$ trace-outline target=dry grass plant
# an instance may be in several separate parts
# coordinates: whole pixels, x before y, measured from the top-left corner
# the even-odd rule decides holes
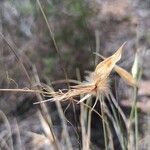
[[[29,88],[19,89],[0,89],[1,92],[26,92],[35,93],[39,101],[34,104],[40,104],[42,112],[40,114],[40,119],[44,127],[45,134],[47,138],[53,146],[54,149],[58,150],[62,148],[54,132],[50,114],[48,114],[48,110],[47,106],[45,102],[54,101],[56,104],[59,115],[61,119],[61,123],[63,130],[63,134],[62,139],[63,137],[67,149],[69,150],[73,149],[67,127],[68,120],[66,118],[60,103],[66,100],[70,102],[73,101],[80,105],[81,112],[80,117],[82,143],[80,141],[81,149],[86,150],[91,149],[92,145],[90,140],[91,134],[91,122],[92,112],[96,113],[100,118],[102,120],[103,130],[105,148],[106,150],[111,149],[113,150],[114,148],[113,138],[110,125],[109,126],[108,120],[111,121],[114,128],[122,149],[124,150],[128,149],[133,148],[132,137],[129,135],[133,134],[130,121],[130,130],[129,127],[128,120],[111,92],[109,85],[109,80],[110,82],[109,76],[112,70],[116,71],[122,79],[126,81],[127,84],[134,87],[135,93],[138,86],[136,79],[134,79],[132,75],[122,68],[116,65],[116,64],[121,58],[123,46],[126,44],[124,43],[111,57],[106,58],[97,53],[95,54],[100,57],[104,60],[98,64],[93,72],[89,73],[89,76],[86,77],[86,81],[83,82],[74,80],[69,80],[67,76],[64,68],[62,66],[66,79],[57,82],[59,83],[64,82],[70,83],[68,82],[73,82],[78,84],[70,87],[68,83],[68,89],[61,89],[55,92],[52,87],[47,87],[45,92],[41,89],[33,89]],[[41,85],[42,86],[38,77],[35,66],[34,68],[35,82],[36,83],[32,83],[28,74],[24,66],[9,42],[5,39],[3,35],[0,35],[5,41],[9,47],[13,52],[17,58],[29,80],[31,84],[31,87],[36,84]],[[37,2],[44,18],[48,27],[49,31],[55,47],[60,57],[59,51],[55,39],[48,22],[45,14],[39,0]],[[118,117],[118,112],[121,117],[125,125],[125,129],[128,133],[127,137],[125,137],[125,134],[122,129],[122,126]],[[100,105],[101,112],[96,111],[94,107],[98,101]],[[111,107],[112,111],[111,113],[105,101],[105,97],[107,98]],[[44,95],[49,96],[49,99],[45,100],[44,101],[40,94]],[[96,96],[96,102],[92,106],[92,98]],[[136,109],[136,101],[135,103],[133,109],[137,110]],[[75,99],[80,96],[80,100]],[[136,135],[136,140],[138,140],[137,137],[139,135]],[[137,148],[137,141],[136,142],[136,150]],[[138,132],[136,127],[136,134]],[[136,117],[136,111],[134,111]],[[137,120],[134,121],[137,122]]]
[[[90,73],[88,77],[86,77],[86,81],[82,82],[75,86],[71,86],[68,90],[64,89],[55,92],[52,88],[48,89],[46,93],[41,90],[25,89],[0,89],[0,91],[4,91],[25,92],[31,92],[36,93],[39,101],[34,104],[40,104],[43,112],[48,115],[47,108],[45,104],[43,105],[44,102],[55,101],[59,114],[61,118],[64,132],[64,138],[66,142],[67,149],[72,149],[72,148],[66,124],[66,119],[63,112],[61,107],[60,102],[66,100],[70,101],[71,100],[75,100],[77,104],[81,103],[81,118],[82,144],[82,150],[86,150],[90,148],[90,138],[91,126],[90,128],[91,122],[91,113],[92,111],[96,112],[101,117],[103,126],[104,137],[105,145],[105,149],[114,149],[112,137],[109,125],[107,122],[108,118],[112,121],[115,130],[121,145],[122,149],[126,149],[127,139],[124,139],[124,133],[123,133],[117,117],[118,111],[121,116],[127,129],[127,120],[123,112],[113,96],[109,88],[109,75],[113,69],[130,85],[137,87],[137,83],[133,77],[126,71],[122,68],[115,65],[121,58],[122,50],[125,43],[113,54],[113,55],[107,58],[103,58],[105,59],[97,65],[94,71]],[[49,135],[47,136],[55,146],[54,147],[55,149],[59,149],[59,144],[53,132],[52,127],[51,121],[50,117],[46,115],[45,118],[48,125],[50,129]],[[113,113],[113,114],[110,113],[104,100],[105,95],[110,103]],[[100,101],[101,114],[98,113],[93,109],[98,101]],[[41,96],[38,94],[42,94],[51,97],[46,100],[42,100]],[[91,103],[92,97],[96,97],[96,102],[92,107]],[[38,85],[40,84],[36,71],[35,72],[35,78]],[[78,101],[73,98],[77,97],[82,95],[81,99]],[[83,103],[87,100],[86,104]],[[85,137],[89,137],[86,140]],[[117,107],[117,112],[115,111]],[[90,106],[90,110],[88,110],[89,108]]]

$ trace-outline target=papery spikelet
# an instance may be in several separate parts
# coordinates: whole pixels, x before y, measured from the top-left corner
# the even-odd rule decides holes
[[[116,65],[114,67],[114,71],[116,71],[124,81],[128,84],[132,86],[134,86],[138,87],[138,83],[137,82],[133,77],[132,75],[122,68]],[[103,59],[105,60],[108,59],[103,56],[99,54],[97,55],[99,56]]]
[[[122,49],[125,43],[113,54],[113,55],[105,59],[105,60],[98,64],[94,72],[93,73],[92,78],[93,76],[93,81],[94,81],[97,88],[97,94],[106,94],[109,90],[109,85],[108,81],[109,81],[108,77],[114,67],[117,62],[121,59]]]
[[[109,76],[110,73],[114,67],[116,63],[117,62],[121,59],[122,49],[125,43],[113,54],[113,55],[105,59],[105,60],[98,64],[95,70],[95,73],[98,74],[100,75],[98,76],[104,77]]]
[[[138,87],[138,83],[137,82],[133,77],[132,75],[127,72],[127,71],[122,68],[118,66],[115,66],[114,69],[125,81],[126,83],[132,86],[134,86]]]

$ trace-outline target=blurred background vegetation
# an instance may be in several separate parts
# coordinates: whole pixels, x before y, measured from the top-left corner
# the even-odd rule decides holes
[[[143,86],[139,100],[145,103],[149,101],[149,93],[147,89],[150,85],[150,49],[150,0],[129,0],[125,1],[121,0],[67,0],[41,0],[40,2],[46,16],[52,32],[52,36],[49,30],[39,6],[36,0],[0,0],[0,32],[15,50],[16,53],[26,68],[31,81],[34,81],[34,67],[36,67],[39,78],[42,83],[49,84],[53,81],[55,81],[66,78],[66,76],[70,79],[77,79],[77,71],[80,70],[81,79],[84,80],[85,75],[85,71],[93,71],[96,64],[94,52],[97,50],[97,52],[105,56],[109,56],[127,40],[127,43],[123,52],[123,57],[119,64],[121,66],[130,72],[133,63],[136,50],[139,49],[141,58],[145,60],[142,66],[142,80]],[[38,106],[32,105],[36,100],[35,94],[6,93],[0,92],[0,108],[9,119],[12,124],[16,124],[15,118],[21,131],[32,131],[36,133],[42,133],[42,127],[38,124],[37,109]],[[26,74],[15,56],[4,39],[0,38],[0,88],[23,88],[31,86]],[[111,89],[116,92],[119,100],[129,99],[131,93],[130,89],[114,72],[112,75],[112,82],[114,82],[114,88]],[[32,149],[35,145],[28,140],[32,137],[28,136],[22,140],[25,147]],[[54,86],[56,89],[64,87],[66,86],[62,84]],[[38,146],[44,149],[45,142]],[[142,119],[143,124],[146,125],[144,119],[145,115]],[[96,146],[101,143],[95,142]],[[144,111],[141,106],[140,107],[142,112]],[[56,123],[58,126],[58,121],[56,118]],[[25,132],[20,135],[24,136]],[[98,63],[100,60],[98,57]]]

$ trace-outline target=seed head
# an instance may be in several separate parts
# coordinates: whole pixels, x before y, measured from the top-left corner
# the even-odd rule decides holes
[[[104,60],[97,65],[94,71],[89,74],[86,81],[79,85],[73,86],[66,92],[64,92],[60,90],[57,92],[50,95],[54,98],[49,99],[52,100],[58,100],[62,101],[63,100],[67,100],[80,95],[84,95],[82,99],[78,103],[82,102],[88,98],[92,96],[101,97],[99,96],[104,96],[108,94],[110,90],[109,85],[109,76],[112,70],[114,69],[122,78],[126,80],[128,84],[132,85],[136,85],[136,81],[133,78],[128,72],[116,65],[117,62],[121,59],[122,49],[125,44],[125,42],[113,55],[107,58],[105,58],[103,57]]]

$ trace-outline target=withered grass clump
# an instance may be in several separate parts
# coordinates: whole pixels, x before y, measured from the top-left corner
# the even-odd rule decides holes
[[[98,64],[93,72],[90,73],[88,77],[86,77],[86,81],[80,83],[74,86],[72,86],[68,89],[63,89],[55,91],[49,87],[45,91],[41,90],[27,89],[0,89],[0,91],[6,91],[25,92],[36,93],[39,101],[34,104],[40,103],[40,105],[43,111],[47,113],[47,109],[46,104],[41,104],[41,103],[49,101],[55,101],[60,116],[62,120],[62,123],[65,135],[65,139],[69,150],[71,149],[69,135],[67,129],[66,119],[60,104],[60,101],[69,100],[73,100],[78,103],[81,103],[80,107],[81,107],[81,130],[82,134],[83,150],[87,150],[90,146],[90,141],[91,123],[91,112],[94,111],[102,120],[105,148],[108,149],[108,143],[112,143],[111,146],[112,148],[113,146],[112,134],[110,130],[111,128],[107,122],[107,119],[111,121],[118,137],[118,139],[123,150],[132,145],[132,140],[130,140],[131,134],[132,134],[131,129],[131,124],[128,128],[128,121],[125,115],[113,96],[110,90],[109,83],[109,76],[112,70],[116,71],[125,81],[128,84],[136,88],[138,85],[135,79],[126,71],[122,68],[115,64],[121,59],[122,54],[122,50],[125,43],[111,56],[107,58],[97,54],[104,60]],[[123,121],[128,132],[128,137],[126,138],[121,126],[119,123],[118,114],[116,113],[120,114]],[[101,113],[97,112],[94,108],[98,100],[100,100],[100,105]],[[104,100],[105,95],[106,96],[110,104],[112,110],[112,114],[110,111]],[[54,135],[53,131],[50,131],[50,136],[51,134],[54,142],[57,148],[57,140]],[[96,100],[94,105],[90,104],[92,96],[96,96]],[[43,100],[40,94],[46,95],[50,99]],[[80,96],[82,97],[79,101],[75,100],[76,96]],[[51,126],[51,119],[49,125],[51,130],[52,124]],[[84,103],[85,100],[90,103]],[[124,144],[128,141],[129,140],[128,144]],[[85,122],[89,122],[86,125]],[[36,80],[39,82],[39,79]]]

